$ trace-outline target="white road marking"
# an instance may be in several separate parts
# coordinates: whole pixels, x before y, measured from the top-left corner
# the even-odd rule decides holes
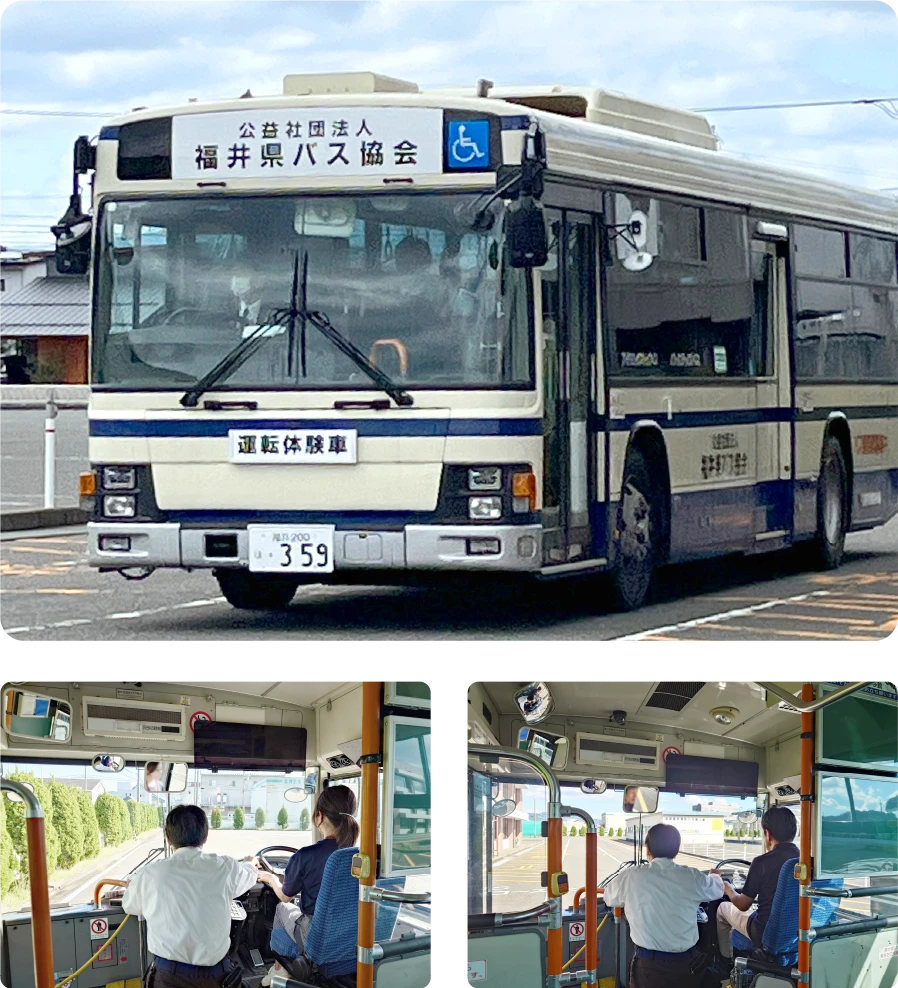
[[[748,607],[736,609],[636,633],[611,640],[626,641],[638,641],[650,636],[691,629],[707,623],[722,621],[732,618],[746,616],[759,611],[763,611],[778,606],[797,603],[813,598],[832,595],[831,591],[819,590],[787,598],[777,599]]]
[[[106,620],[128,620],[180,609],[213,605],[225,602],[224,596],[215,598],[195,600],[178,604],[129,612],[119,612],[92,619],[71,619],[43,625],[19,627],[5,630],[7,635],[34,632],[94,623]]]
[[[133,848],[124,855],[111,864],[105,866],[94,872],[91,878],[79,888],[68,894],[66,898],[70,901],[77,903],[76,896],[89,887],[95,887],[98,876],[105,873],[109,875],[115,875],[118,867],[129,858],[140,852],[148,852],[148,845],[159,837],[153,837],[141,844],[140,846]]]

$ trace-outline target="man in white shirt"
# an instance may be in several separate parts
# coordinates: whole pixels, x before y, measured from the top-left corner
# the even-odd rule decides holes
[[[129,882],[122,902],[125,912],[146,920],[148,948],[157,957],[146,981],[146,988],[217,988],[227,982],[232,965],[228,957],[231,901],[251,888],[257,881],[255,860],[238,861],[231,857],[204,853],[202,849],[208,837],[208,824],[204,811],[196,805],[182,805],[171,810],[166,819],[165,832],[173,851],[172,856],[141,867]]]
[[[723,881],[717,873],[706,874],[694,868],[675,864],[673,860],[680,848],[680,834],[674,826],[659,823],[648,830],[645,844],[649,866],[627,868],[608,883],[603,894],[606,906],[624,908],[635,950],[630,969],[629,988],[690,988],[697,985],[703,959],[698,947],[697,909],[701,903],[718,899],[723,895]]]

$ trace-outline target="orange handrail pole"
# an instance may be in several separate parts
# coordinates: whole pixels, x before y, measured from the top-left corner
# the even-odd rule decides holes
[[[3,778],[0,788],[16,793],[25,804],[25,830],[30,889],[34,962],[35,988],[53,988],[55,982],[46,852],[45,820],[41,804],[34,792],[26,786],[16,781]]]
[[[811,879],[811,853],[812,801],[814,745],[815,714],[811,712],[801,712],[801,769],[800,840],[799,879],[800,885],[809,886]],[[810,931],[811,899],[801,895],[799,899],[798,926],[799,933],[798,948],[798,961],[799,983],[808,984],[810,963],[810,941],[802,936],[802,931]],[[801,699],[807,701],[814,699],[812,684],[805,683],[802,688]]]
[[[101,900],[100,892],[103,887],[107,885],[112,885],[127,888],[129,883],[127,879],[120,879],[108,877],[103,877],[96,883],[93,896],[95,905],[99,905]]]
[[[586,953],[586,968],[587,972],[597,973],[597,929],[598,925],[597,916],[597,835],[594,828],[586,833],[586,913],[585,917]]]
[[[359,852],[362,864],[362,872],[359,876],[360,894],[358,913],[358,931],[357,988],[373,988],[373,963],[372,950],[374,946],[375,926],[375,902],[365,899],[363,889],[375,885],[377,853],[376,839],[378,804],[378,758],[381,753],[380,718],[382,682],[364,682],[362,696],[362,741],[361,818]]]

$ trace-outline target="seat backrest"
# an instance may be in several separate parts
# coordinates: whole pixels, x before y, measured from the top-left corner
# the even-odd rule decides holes
[[[351,875],[352,858],[358,851],[357,847],[338,849],[331,854],[326,863],[312,921],[304,942],[304,952],[327,977],[334,977],[355,972],[357,950],[359,881]],[[375,941],[390,939],[399,910],[399,903],[376,903]],[[404,878],[377,880],[378,887],[396,890],[404,887]]]
[[[794,876],[794,869],[799,859],[791,858],[784,863],[780,872],[769,919],[764,929],[762,940],[764,949],[783,965],[794,964],[797,960],[799,896],[799,883]],[[839,900],[834,898],[812,899],[811,928],[826,925],[837,910]],[[813,880],[812,887],[842,887],[842,879]]]

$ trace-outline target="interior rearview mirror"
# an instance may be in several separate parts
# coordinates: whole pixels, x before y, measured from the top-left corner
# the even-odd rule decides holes
[[[8,799],[12,802],[23,802],[22,797],[17,793],[11,790],[4,790]],[[20,781],[19,784],[34,793],[34,787],[32,783],[25,781]]]
[[[96,771],[102,773],[120,773],[125,767],[125,759],[123,756],[107,754],[97,754],[92,761],[92,768]]]
[[[144,772],[144,788],[147,792],[157,793],[185,792],[187,785],[188,767],[186,763],[179,763],[155,761],[145,763]]]
[[[309,794],[302,787],[292,787],[292,788],[285,790],[283,794],[285,800],[291,803],[300,803],[308,799]]]
[[[634,784],[625,787],[623,798],[623,812],[646,813],[653,813],[657,810],[659,795],[659,788],[643,786]]]
[[[605,792],[607,787],[605,781],[601,780],[588,779],[583,781],[580,786],[581,792],[588,794],[601,794]]]
[[[8,688],[4,694],[4,727],[8,735],[54,742],[65,742],[69,740],[71,732],[72,706],[66,701],[16,688]]]
[[[505,226],[506,242],[510,267],[515,268],[538,267],[545,264],[548,258],[549,245],[543,209],[537,200],[530,196],[523,195],[510,206],[506,215]]]
[[[526,723],[532,725],[541,723],[551,715],[554,710],[554,702],[546,682],[535,682],[526,685],[517,691],[514,695],[515,702],[519,708]]]
[[[513,813],[517,807],[516,801],[512,799],[506,799],[493,802],[491,809],[493,817],[506,817]]]

